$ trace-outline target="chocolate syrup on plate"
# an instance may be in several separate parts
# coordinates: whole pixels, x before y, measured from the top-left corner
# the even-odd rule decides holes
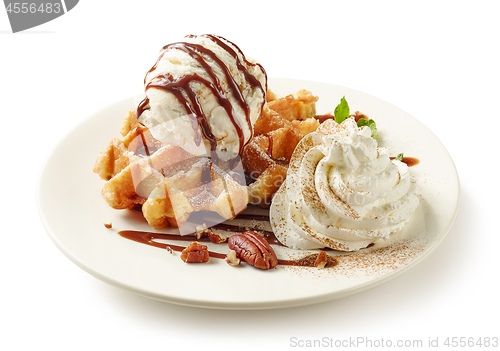
[[[209,242],[208,236],[202,236],[198,238],[194,235],[181,235],[131,230],[122,230],[117,233],[124,238],[155,247],[163,249],[168,249],[179,252],[185,249],[187,246],[176,245],[159,242],[158,240],[188,241]],[[278,265],[294,266],[313,267],[317,254],[308,255],[296,260],[288,260],[278,259]],[[230,231],[234,233],[243,233],[247,228],[224,223],[220,223],[210,227],[213,229]],[[269,243],[269,244],[283,246],[275,236],[273,232],[258,230]],[[236,219],[267,220],[270,218],[264,215],[257,215],[241,214]],[[209,251],[209,257],[220,259],[225,259],[227,254]],[[336,265],[336,261],[330,257],[330,266]]]

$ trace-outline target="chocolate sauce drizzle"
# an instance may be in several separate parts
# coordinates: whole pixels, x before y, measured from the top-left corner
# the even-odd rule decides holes
[[[126,230],[121,230],[118,234],[123,237],[130,240],[158,248],[180,252],[186,248],[186,246],[176,245],[158,242],[157,240],[197,241],[208,242],[207,236],[197,239],[192,235],[181,236],[177,235],[157,233],[144,231]],[[290,260],[278,259],[278,264],[281,265],[293,266],[314,267],[315,258],[317,257],[317,253],[316,254],[308,255],[296,260]],[[226,259],[226,254],[216,252],[212,251],[208,251],[210,257],[218,259]],[[330,261],[333,261],[327,266],[332,266],[337,264],[336,260],[330,257]],[[268,238],[266,239],[271,244],[277,244]]]
[[[210,242],[208,236],[202,236],[198,238],[194,235],[182,235],[143,231],[129,230],[122,230],[117,233],[124,238],[137,242],[158,248],[180,252],[186,248],[186,246],[176,245],[168,243],[163,243],[156,240],[191,241]],[[278,259],[278,265],[294,266],[313,267],[317,254],[310,254],[295,260]],[[246,227],[224,223],[212,225],[211,229],[236,233],[242,233],[248,229]],[[272,231],[256,230],[265,238],[268,243],[272,245],[283,246],[276,237]],[[269,216],[263,215],[239,214],[236,219],[262,221],[269,221]],[[209,251],[209,257],[220,259],[225,259],[227,254]],[[328,256],[328,261],[327,268],[337,264],[337,260],[333,256]]]
[[[195,133],[195,142],[198,147],[202,141],[202,134],[209,142],[213,156],[215,152],[217,141],[211,130],[206,116],[191,85],[194,82],[202,84],[210,90],[217,100],[218,104],[224,108],[230,118],[239,138],[239,155],[246,144],[242,127],[236,118],[234,109],[225,93],[220,81],[212,68],[208,63],[207,58],[216,63],[223,73],[226,81],[233,96],[245,114],[251,133],[249,140],[253,137],[253,130],[251,126],[250,109],[238,85],[234,79],[228,66],[212,51],[198,44],[183,42],[179,42],[164,46],[162,52],[154,65],[147,73],[144,79],[145,84],[149,74],[155,70],[165,53],[172,49],[182,50],[198,62],[210,78],[210,81],[201,77],[197,74],[186,75],[175,79],[171,74],[164,72],[157,75],[146,85],[145,89],[155,88],[172,93],[185,109],[191,121],[192,127]],[[260,82],[252,75],[248,71],[241,61],[236,51],[219,37],[212,35],[201,35],[214,42],[234,58],[238,69],[242,71],[247,81],[252,87],[260,89],[265,97],[266,91]],[[144,111],[150,109],[148,96],[138,104],[136,114],[138,119]],[[265,75],[267,74],[260,64],[249,62],[238,47],[225,39],[238,51],[247,66],[258,66]],[[193,38],[197,36],[191,35],[187,38]]]

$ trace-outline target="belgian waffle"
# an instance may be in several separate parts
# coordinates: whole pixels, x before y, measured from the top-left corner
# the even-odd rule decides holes
[[[215,212],[224,220],[233,218],[247,207],[248,199],[247,190],[235,171],[227,164],[214,161],[207,157],[193,156],[180,147],[163,144],[154,138],[149,131],[136,120],[135,111],[131,111],[122,122],[120,130],[122,137],[113,139],[102,151],[95,164],[94,170],[106,183],[102,190],[102,194],[107,203],[114,209],[133,209],[141,205],[144,217],[150,226],[158,229],[166,227],[181,227],[187,222],[191,214],[202,211]]]
[[[255,204],[261,207],[269,207],[273,196],[285,179],[289,162],[294,149],[301,139],[307,134],[316,130],[319,125],[318,120],[314,118],[316,113],[315,103],[319,99],[306,90],[301,90],[296,93],[282,97],[277,97],[272,93],[267,93],[268,101],[261,117],[254,126],[254,137],[244,149],[242,156],[242,162],[247,178],[249,203]]]

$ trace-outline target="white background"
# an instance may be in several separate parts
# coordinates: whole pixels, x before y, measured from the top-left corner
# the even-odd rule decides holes
[[[34,350],[47,346],[54,350],[156,350],[193,349],[217,345],[220,350],[273,349],[296,349],[290,339],[307,340],[329,338],[336,340],[365,337],[375,340],[422,340],[425,347],[430,339],[452,337],[499,337],[499,279],[498,178],[498,136],[500,89],[500,65],[498,3],[494,1],[242,1],[190,1],[181,6],[181,2],[149,0],[131,2],[84,0],[66,15],[46,24],[12,35],[6,12],[0,8],[0,89],[2,128],[1,198],[4,204],[1,216],[0,266],[1,272],[0,313],[3,324],[0,348],[7,350]],[[443,142],[455,162],[461,182],[461,201],[455,225],[440,247],[421,264],[388,283],[340,300],[305,307],[264,311],[219,311],[177,306],[146,299],[97,280],[68,260],[51,242],[38,217],[35,196],[37,179],[47,156],[63,136],[93,112],[113,102],[141,92],[144,72],[152,65],[160,48],[189,34],[221,34],[264,65],[269,76],[323,81],[360,90],[395,104],[421,121]]]

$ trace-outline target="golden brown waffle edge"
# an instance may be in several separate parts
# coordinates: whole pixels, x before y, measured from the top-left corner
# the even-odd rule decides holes
[[[137,121],[134,111],[130,111],[121,123],[120,132],[123,137],[113,139],[101,152],[95,163],[93,171],[106,181],[102,191],[103,198],[113,209],[133,209],[141,204],[143,216],[150,226],[159,229],[167,227],[180,227],[186,223],[192,213],[203,211],[215,212],[223,219],[231,219],[244,210],[249,202],[245,184],[241,184],[207,157],[193,156],[180,147],[163,144],[154,138],[149,131]]]
[[[248,181],[248,188],[249,203],[265,208],[270,206],[272,198],[285,179],[289,162],[294,149],[301,139],[307,134],[316,130],[320,123],[315,118],[317,97],[307,90],[301,90],[296,93],[281,98],[272,93],[268,93],[270,99],[264,109],[262,116],[257,121],[254,127],[254,137],[245,148],[242,155],[242,162]]]

